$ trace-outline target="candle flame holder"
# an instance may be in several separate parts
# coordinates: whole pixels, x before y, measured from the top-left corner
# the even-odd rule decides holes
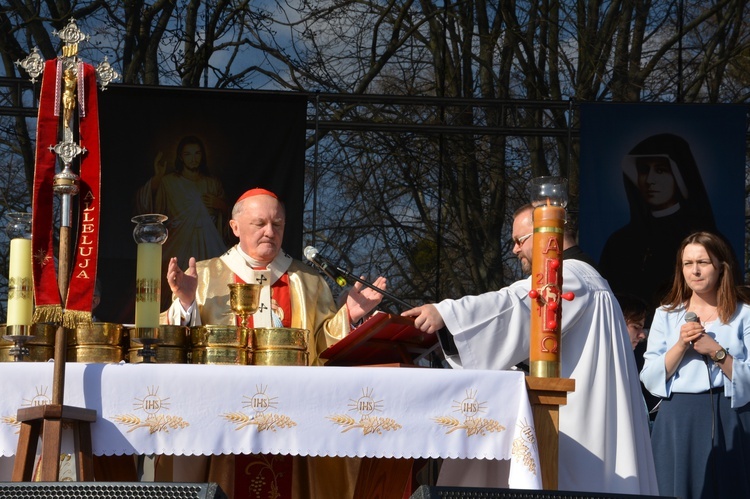
[[[568,203],[568,182],[566,178],[557,176],[542,176],[531,179],[531,203],[535,208],[544,205],[565,208]]]
[[[10,239],[22,238],[25,239],[31,239],[31,230],[32,214],[25,212],[11,212],[6,214],[9,220],[9,222],[6,228],[6,233]]]
[[[143,214],[132,217],[131,221],[136,223],[133,234],[135,242],[139,244],[144,243],[151,243],[162,244],[167,240],[168,232],[164,222],[169,218],[165,215],[161,214]]]

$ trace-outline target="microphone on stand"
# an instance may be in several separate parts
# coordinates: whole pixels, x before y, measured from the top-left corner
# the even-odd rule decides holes
[[[347,284],[346,278],[340,270],[323,256],[319,254],[318,250],[312,246],[307,246],[303,253],[306,259],[312,263],[322,272],[330,278],[340,286],[344,288]]]
[[[378,292],[386,298],[406,309],[413,308],[408,303],[362,279],[342,268],[337,266],[318,252],[318,250],[312,246],[307,246],[303,252],[305,258],[338,284],[342,287],[346,285],[348,279],[356,281]],[[453,337],[448,331],[446,327],[436,332],[437,336],[444,351],[448,355],[456,355],[458,351]]]
[[[312,246],[307,246],[303,253],[307,259],[342,287],[349,281],[355,281],[377,292],[394,303],[406,309],[412,308],[412,306],[399,298],[384,290],[379,288],[355,275],[345,269],[334,264],[328,259],[319,253],[317,249]]]

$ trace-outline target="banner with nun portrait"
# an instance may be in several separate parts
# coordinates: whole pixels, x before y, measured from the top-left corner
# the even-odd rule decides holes
[[[747,129],[746,110],[744,106],[603,103],[581,105],[580,212],[579,235],[580,246],[598,261],[600,271],[615,292],[640,296],[655,307],[672,282],[678,248],[682,240],[692,232],[703,230],[722,234],[732,247],[742,269],[744,260],[745,144]]]

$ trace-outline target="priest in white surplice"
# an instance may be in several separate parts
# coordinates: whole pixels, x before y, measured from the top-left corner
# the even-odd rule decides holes
[[[593,492],[658,495],[647,418],[636,367],[622,313],[607,283],[593,267],[581,261],[570,259],[563,262],[563,291],[575,293],[575,300],[563,304],[562,323],[561,377],[575,379],[575,392],[568,394],[567,405],[560,407],[560,433],[558,489]],[[455,367],[475,369],[507,369],[529,358],[531,304],[528,295],[532,281],[528,278],[497,291],[423,306],[402,313],[416,318],[415,325],[424,331],[433,333],[445,326],[452,333],[458,352],[448,360]],[[533,209],[529,204],[516,212],[513,226],[514,250],[526,273],[531,272]]]

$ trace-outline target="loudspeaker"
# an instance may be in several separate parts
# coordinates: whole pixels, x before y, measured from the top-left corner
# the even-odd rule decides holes
[[[222,488],[215,483],[180,483],[158,482],[9,482],[0,483],[0,499],[52,499],[63,498],[130,499],[228,499]]]
[[[562,499],[599,499],[603,498],[612,499],[639,499],[658,498],[665,499],[661,496],[652,496],[621,494],[610,494],[561,491],[509,489],[487,488],[457,487],[430,486],[422,485],[412,494],[411,499]]]

